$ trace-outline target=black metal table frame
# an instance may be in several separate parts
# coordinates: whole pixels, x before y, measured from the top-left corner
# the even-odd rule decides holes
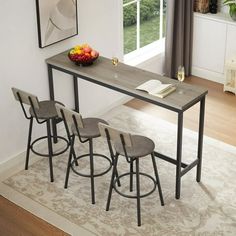
[[[53,69],[69,74],[73,76],[74,94],[74,99],[75,111],[79,112],[79,102],[78,81],[78,77],[85,80],[111,89],[122,93],[139,99],[168,109],[178,113],[177,132],[177,145],[176,160],[163,154],[155,152],[155,156],[176,165],[176,185],[175,198],[178,199],[180,198],[181,184],[181,178],[189,171],[197,165],[196,181],[199,182],[201,181],[202,156],[204,127],[205,105],[205,100],[206,94],[204,94],[187,106],[181,111],[167,105],[161,103],[155,102],[155,103],[147,98],[137,94],[123,90],[114,86],[97,81],[89,77],[84,76],[48,63],[47,65],[48,69],[49,89],[50,95],[50,99],[54,101],[54,92],[53,73]],[[198,139],[198,144],[197,157],[192,163],[188,164],[182,162],[182,147],[183,125],[183,112],[199,102],[200,102],[199,120]],[[56,121],[53,121],[53,133],[55,137],[57,133]],[[54,142],[58,141],[55,138]]]

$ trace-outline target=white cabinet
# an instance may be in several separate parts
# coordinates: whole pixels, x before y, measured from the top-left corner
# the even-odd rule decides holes
[[[236,96],[236,60],[234,59],[226,61],[225,66],[225,71],[226,77],[225,75],[224,91],[229,91],[235,94]]]
[[[236,57],[236,46],[235,42],[236,34],[236,23],[222,14],[212,15],[214,14],[203,14],[195,13],[194,18],[193,50],[192,74],[206,79],[222,83],[224,83],[224,70],[225,60],[232,57]]]
[[[227,34],[226,51],[226,57],[227,59],[232,58],[236,58],[236,23],[234,27],[234,25],[228,25],[227,30]]]

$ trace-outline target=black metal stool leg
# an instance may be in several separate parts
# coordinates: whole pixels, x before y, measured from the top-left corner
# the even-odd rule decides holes
[[[95,197],[94,182],[94,167],[93,152],[93,144],[92,139],[89,139],[89,144],[90,160],[90,167],[91,183],[91,190],[92,204],[95,204]]]
[[[52,128],[53,132],[52,130],[53,134],[53,142],[56,143],[58,142],[57,133],[56,119],[52,119]]]
[[[121,185],[120,180],[118,177],[119,177],[117,169],[115,174],[117,179],[117,184],[120,188]],[[111,158],[113,167],[114,165],[114,160],[113,153],[114,152],[110,151],[111,153]],[[117,155],[116,153],[115,157]],[[110,149],[110,146],[109,147]]]
[[[74,151],[74,144],[75,136],[72,136],[71,144],[70,149],[68,161],[67,166],[66,176],[65,181],[64,188],[67,188],[68,186],[68,182],[70,170],[72,157],[73,156],[75,152]]]
[[[156,178],[156,182],[158,187],[159,195],[162,207],[163,205],[164,207],[164,200],[163,198],[161,186],[158,174],[156,163],[154,154],[153,153],[151,154],[153,165],[154,171]]]
[[[26,155],[25,170],[28,170],[29,156],[30,152],[31,140],[32,132],[33,120],[33,116],[32,118],[31,116],[30,121],[29,127],[28,138],[27,148]]]
[[[74,161],[76,166],[78,166],[78,159],[77,161],[76,154],[74,149],[73,147],[72,153]],[[74,137],[75,139],[74,135],[70,135],[69,131],[66,132],[68,132],[68,138],[69,146],[73,145],[72,146],[75,144],[72,144],[72,138]],[[66,125],[66,129],[67,131],[67,126]]]
[[[53,170],[52,157],[53,153],[52,146],[51,131],[50,124],[50,120],[47,120],[47,134],[48,144],[49,158],[48,156],[49,160],[50,174],[50,181],[52,182],[54,181],[53,174]]]
[[[117,166],[119,154],[117,153],[115,156],[113,167],[112,175],[111,178],[109,190],[107,202],[106,207],[106,211],[109,211],[110,204],[112,193],[113,186],[114,182],[115,176],[117,173]]]
[[[115,174],[117,179],[117,184],[119,188],[121,186],[120,179],[117,177],[119,177],[118,173],[117,169]]]
[[[141,226],[141,213],[140,204],[141,206],[140,199],[140,183],[139,168],[139,158],[136,158],[136,182],[137,198],[137,216],[138,226]]]
[[[133,161],[131,157],[130,162],[130,192],[134,191],[133,190]]]
[[[76,166],[78,166],[78,160],[76,159],[76,155],[73,147],[73,153],[72,153],[74,160]]]

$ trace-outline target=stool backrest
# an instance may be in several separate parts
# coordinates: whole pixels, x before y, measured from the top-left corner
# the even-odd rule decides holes
[[[98,125],[101,136],[103,136],[107,138],[109,140],[115,142],[119,142],[123,145],[127,146],[128,147],[132,147],[132,138],[131,134],[124,131],[122,131],[118,129],[102,123],[99,123]]]
[[[39,109],[39,102],[37,96],[34,95],[19,89],[13,87],[12,90],[13,93],[16,100],[20,102],[22,105],[25,104],[29,105],[36,109]]]
[[[84,127],[83,120],[81,114],[63,106],[59,104],[55,104],[58,116],[63,119],[68,136],[69,136],[73,133],[72,132],[71,128],[73,124],[74,124],[77,130],[79,136],[79,132],[78,128],[82,128]]]

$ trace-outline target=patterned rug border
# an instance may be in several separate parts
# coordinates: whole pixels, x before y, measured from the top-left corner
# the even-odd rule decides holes
[[[42,204],[41,202],[34,199],[28,196],[24,193],[23,193],[16,189],[11,186],[3,181],[2,184],[6,185],[7,186],[12,189],[20,195],[22,195],[26,198],[30,199],[31,201],[35,202],[45,208],[48,209],[48,210],[53,212],[58,215],[74,224],[76,223],[72,222],[63,216],[64,215],[59,213],[55,211],[54,211],[47,206]],[[79,225],[76,226],[83,228],[86,232],[87,231],[92,234],[95,235],[99,236],[99,234],[94,233],[94,232],[87,228],[83,226]],[[21,171],[19,172],[21,172],[25,171],[23,170]],[[24,208],[22,205],[21,208]],[[30,210],[24,209],[28,211]],[[34,165],[36,163],[35,161]],[[19,173],[18,171],[17,175]],[[7,199],[10,200],[12,199]],[[61,230],[63,230],[62,228]],[[50,225],[50,222],[49,223]]]

